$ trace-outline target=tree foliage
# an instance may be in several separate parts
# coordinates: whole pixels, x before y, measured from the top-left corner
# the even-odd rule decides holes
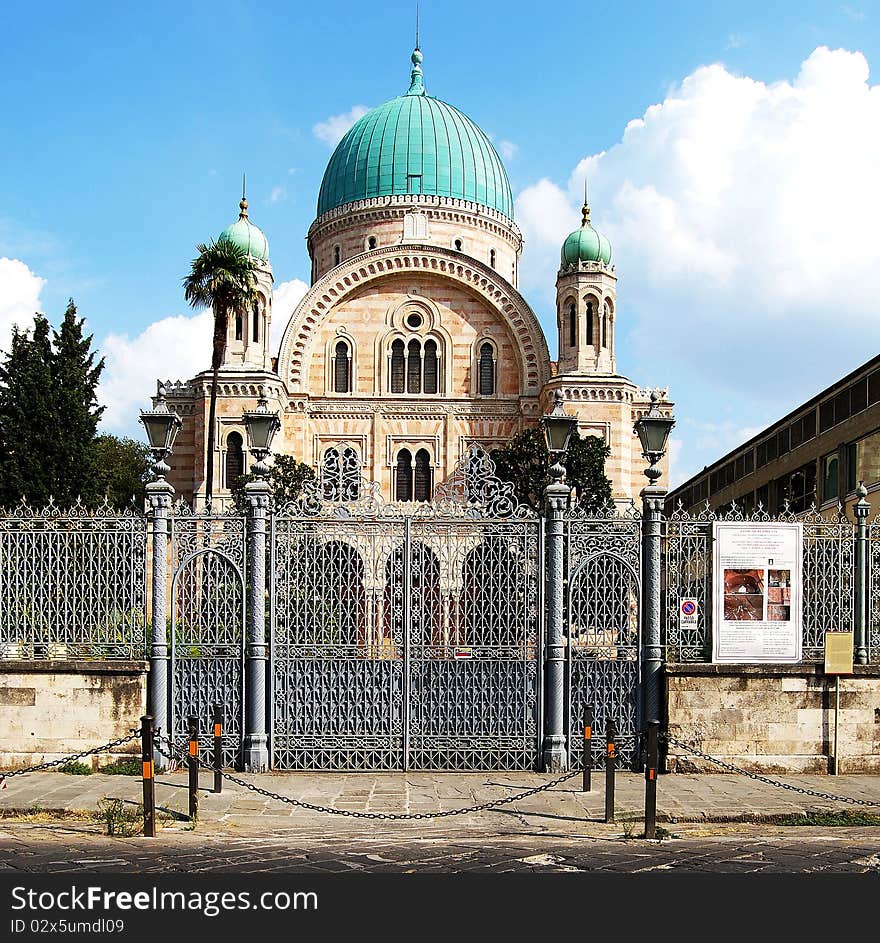
[[[92,443],[92,452],[96,476],[98,494],[102,499],[105,495],[111,505],[120,509],[131,506],[142,508],[145,497],[145,486],[149,478],[149,448],[147,444],[129,438],[103,434],[97,436]]]
[[[35,507],[45,505],[51,496],[61,506],[71,505],[79,497],[88,502],[96,498],[98,490],[93,442],[103,408],[98,405],[96,391],[104,363],[91,348],[92,336],[83,334],[83,323],[71,298],[59,331],[53,331],[47,319],[38,313],[29,332],[14,328],[8,353],[0,367],[0,504],[11,505],[24,498]]]
[[[183,279],[185,300],[194,308],[212,307],[214,323],[211,366],[212,370],[207,438],[206,499],[209,503],[213,495],[213,460],[215,440],[215,424],[218,372],[225,356],[229,314],[236,311],[250,309],[256,300],[256,264],[246,251],[229,240],[222,238],[216,242],[197,245],[198,256],[192,262],[190,271]]]
[[[544,490],[551,480],[549,469],[551,463],[542,432],[539,428],[530,428],[513,437],[507,446],[491,451],[490,456],[495,465],[498,477],[513,484],[515,493],[519,500],[538,510],[542,505]],[[611,451],[603,440],[594,436],[582,437],[574,430],[564,464],[566,468],[566,483],[574,489],[574,500],[578,506],[586,510],[597,510],[611,501],[611,484],[604,471],[604,463]]]
[[[298,461],[290,455],[275,455],[267,477],[272,490],[272,499],[275,507],[279,507],[299,497],[305,484],[316,479],[315,470],[309,465]],[[236,508],[243,512],[247,507],[245,484],[256,479],[252,473],[238,477],[231,485],[231,492]]]

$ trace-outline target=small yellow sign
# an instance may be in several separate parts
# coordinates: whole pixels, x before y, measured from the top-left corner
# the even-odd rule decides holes
[[[825,632],[825,657],[824,668],[825,674],[834,675],[853,675],[853,632]]]

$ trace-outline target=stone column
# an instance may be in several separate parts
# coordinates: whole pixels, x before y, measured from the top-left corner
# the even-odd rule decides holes
[[[565,705],[565,641],[563,632],[564,612],[564,527],[563,516],[569,497],[569,487],[558,481],[547,486],[545,493],[546,563],[546,583],[547,629],[545,671],[546,689],[546,714],[543,747],[543,765],[546,772],[557,773],[567,770],[566,736],[564,727]]]
[[[174,493],[174,487],[162,477],[146,485],[146,493],[152,526],[151,533],[152,568],[150,669],[149,682],[149,711],[152,715],[155,729],[170,740],[172,733],[169,722],[168,664],[169,659],[167,627],[167,564],[168,542],[168,516]],[[157,768],[165,769],[165,758],[154,749],[154,761]]]
[[[867,499],[867,490],[861,480],[856,493],[858,499],[853,509],[857,527],[855,549],[854,622],[854,659],[856,664],[868,665],[868,650],[866,634],[868,585],[867,580],[867,550],[868,546],[867,529],[867,521],[870,511],[870,505]]]
[[[268,768],[269,762],[266,723],[267,704],[266,675],[267,652],[265,606],[266,571],[265,566],[267,517],[271,487],[264,478],[258,478],[245,486],[248,509],[248,589],[245,694],[246,699],[244,751],[244,770],[251,772],[263,772]]]
[[[643,555],[642,564],[642,599],[644,720],[648,723],[661,722],[661,699],[660,680],[662,665],[661,628],[661,568],[662,518],[666,489],[651,485],[641,491],[643,513],[642,526]]]

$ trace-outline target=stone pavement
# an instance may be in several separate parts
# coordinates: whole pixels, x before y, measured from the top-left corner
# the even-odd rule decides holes
[[[63,816],[94,811],[102,797],[120,798],[133,807],[141,800],[141,780],[133,777],[37,773],[11,778],[0,792],[0,875],[51,873],[343,873],[520,872],[837,873],[880,874],[880,827],[786,828],[772,824],[774,818],[826,809],[880,812],[880,776],[789,776],[783,781],[801,788],[878,802],[873,809],[794,792],[735,775],[666,774],[658,780],[658,814],[666,840],[651,843],[641,838],[645,779],[637,773],[617,774],[615,822],[604,823],[604,776],[594,773],[592,793],[580,793],[580,774],[552,789],[493,810],[448,817],[432,816],[512,794],[554,778],[538,773],[304,773],[236,775],[273,792],[341,810],[391,813],[404,811],[427,813],[433,817],[412,821],[371,820],[302,810],[225,782],[221,795],[210,792],[211,774],[203,774],[199,821],[194,828],[187,820],[187,774],[181,771],[157,776],[157,803],[165,813],[157,839],[107,837],[98,821]]]
[[[433,816],[508,796],[550,781],[551,775],[528,773],[317,773],[234,774],[242,780],[281,795],[346,812],[419,813],[432,817],[413,821],[382,821],[383,833],[394,832],[518,834],[523,828],[560,834],[594,831],[605,835],[611,827],[604,824],[604,774],[594,772],[592,792],[580,792],[580,774],[551,789],[492,810],[438,818]],[[877,803],[872,809],[766,784],[739,774],[662,774],[658,781],[658,821],[664,823],[761,821],[818,810],[864,810],[880,815],[880,775],[802,775],[777,778],[793,787]],[[306,810],[252,793],[244,787],[225,781],[221,794],[211,792],[211,773],[201,774],[200,826],[234,827],[239,835],[286,827],[310,832],[331,827],[336,834],[376,828],[376,821]],[[42,772],[9,778],[0,793],[0,815],[33,810],[94,812],[103,796],[138,804],[143,796],[140,778],[102,775],[78,776],[52,772]],[[616,834],[624,821],[642,818],[644,804],[644,776],[626,771],[616,776]],[[157,775],[157,806],[173,816],[184,816],[188,808],[187,773],[180,771]]]

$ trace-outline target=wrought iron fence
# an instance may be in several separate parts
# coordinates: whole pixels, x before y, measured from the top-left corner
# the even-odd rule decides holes
[[[868,551],[867,556],[867,600],[866,613],[867,619],[866,632],[869,663],[876,664],[880,659],[880,514],[874,520],[867,525]]]
[[[233,509],[224,514],[195,513],[182,503],[178,503],[169,518],[171,539],[171,607],[170,611],[171,697],[171,735],[178,740],[187,738],[187,717],[192,716],[199,718],[201,738],[209,737],[213,703],[224,704],[223,756],[225,765],[237,765],[240,759],[243,729],[244,687],[246,517]]]
[[[66,510],[51,504],[36,510],[23,503],[13,509],[0,509],[0,659],[136,659],[145,658],[146,592],[145,578],[146,524],[144,516],[135,510],[116,510],[106,502],[92,510],[79,503]]]
[[[609,719],[615,723],[620,759],[625,763],[633,763],[636,757],[638,732],[641,727],[639,692],[640,668],[641,516],[635,506],[621,512],[612,506],[596,513],[572,509],[565,514],[568,585],[566,612],[568,665],[567,707],[570,756],[579,756],[585,711],[589,707],[593,712],[593,727],[603,731]],[[594,749],[597,760],[604,747],[596,737]]]
[[[735,506],[725,513],[716,513],[707,508],[690,514],[679,507],[666,520],[662,576],[665,599],[665,656],[667,661],[696,662],[711,660],[711,622],[713,611],[713,524],[717,522],[798,523],[803,526],[803,594],[802,661],[820,661],[824,655],[824,636],[826,631],[847,631],[853,628],[855,526],[840,509],[830,518],[824,517],[814,508],[800,515],[788,511],[772,517],[760,508],[751,514],[745,514]],[[689,598],[696,601],[695,623],[682,624],[679,601]]]

